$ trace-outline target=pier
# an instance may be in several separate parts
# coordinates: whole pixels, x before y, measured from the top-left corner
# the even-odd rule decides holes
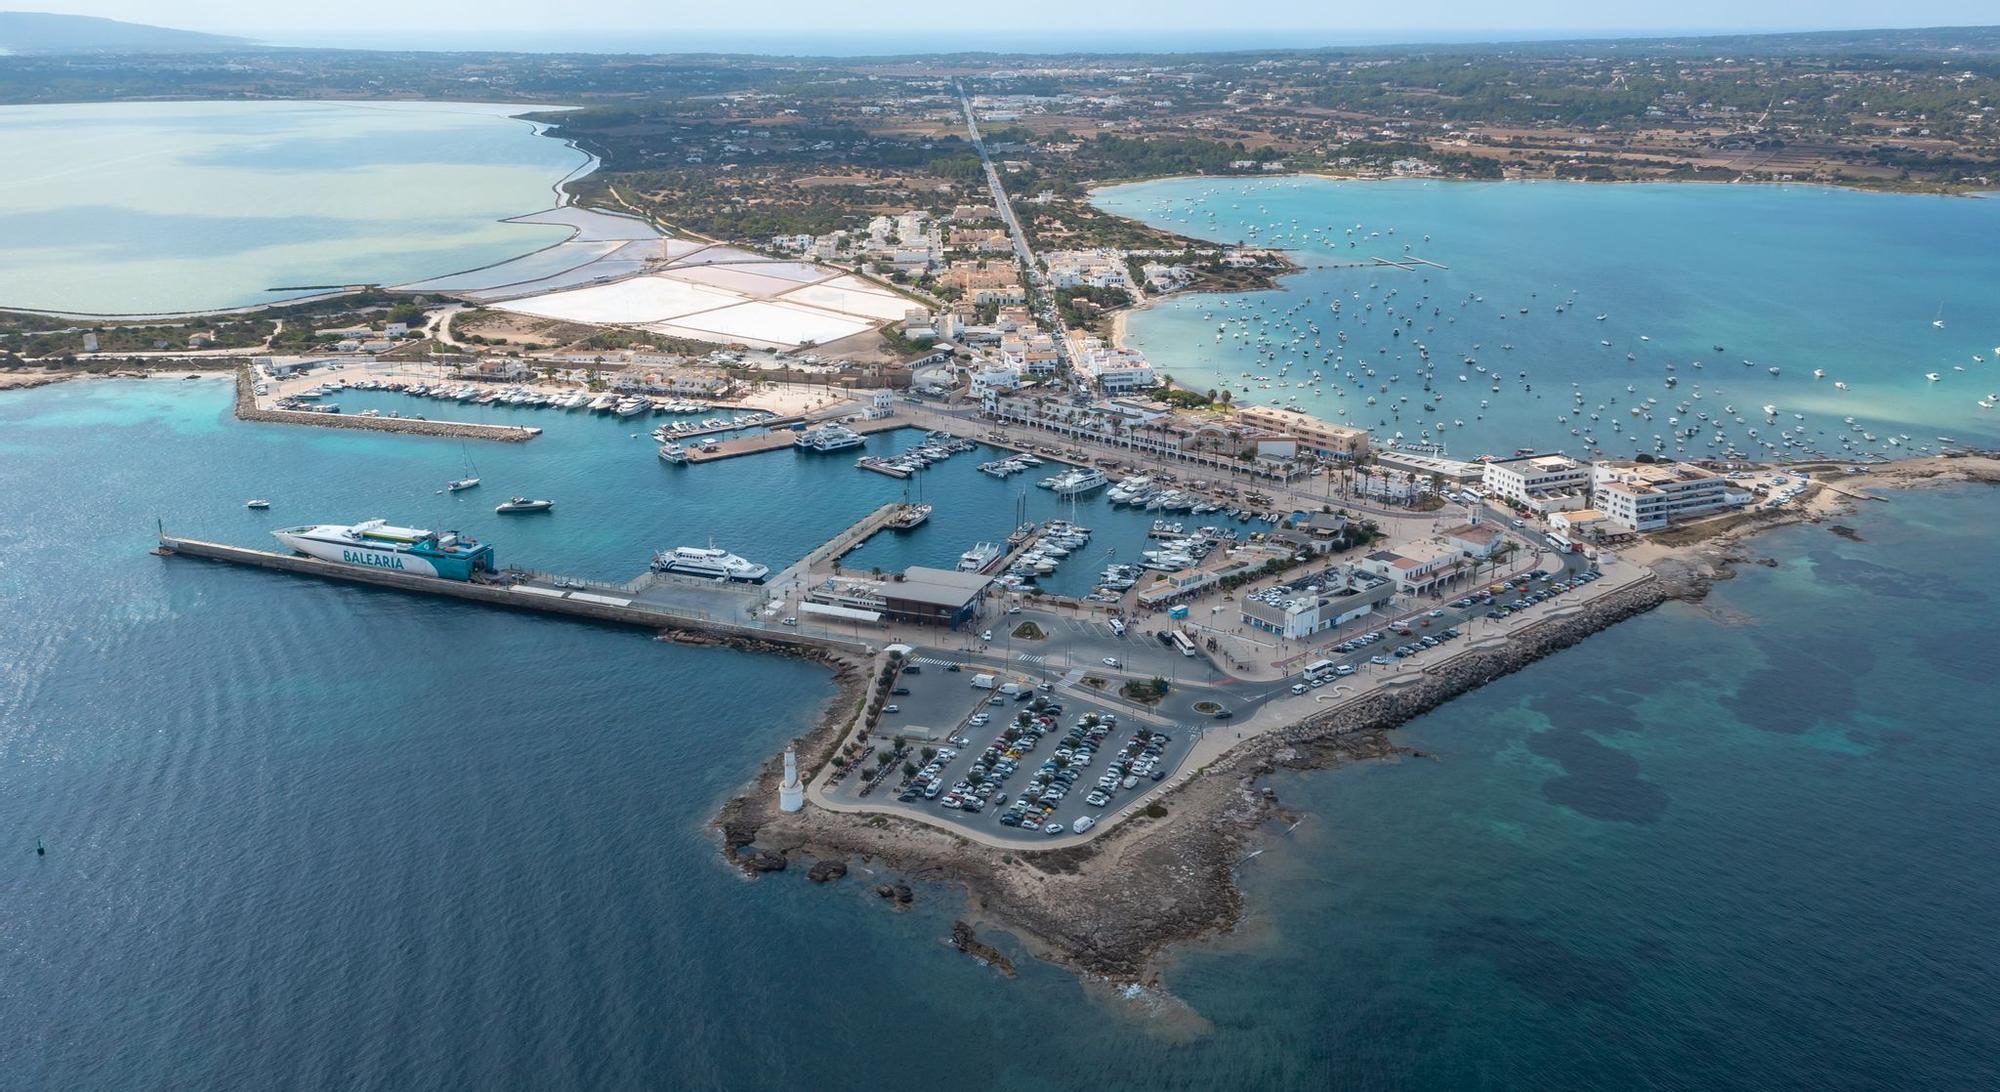
[[[794,433],[787,429],[762,435],[738,438],[710,445],[698,445],[686,450],[688,464],[700,464],[791,447]],[[908,427],[915,427],[910,420],[897,416],[892,417],[846,422],[857,433],[868,435]]]
[[[799,415],[782,416],[768,416],[754,421],[737,423],[728,423],[712,426],[703,426],[668,432],[668,439],[676,442],[711,435],[759,427],[782,428],[805,419]]]
[[[195,558],[267,570],[451,598],[493,606],[659,630],[693,631],[716,637],[752,640],[801,648],[843,651],[866,650],[866,642],[730,620],[720,612],[684,609],[617,587],[564,581],[565,586],[515,573],[510,581],[472,582],[425,576],[162,534],[159,538],[159,552],[166,556]],[[887,506],[874,515],[885,519]],[[753,598],[761,602],[762,590],[757,589]]]
[[[395,417],[366,417],[354,414],[285,410],[265,407],[259,404],[249,370],[238,369],[234,415],[241,420],[399,433],[449,438],[523,442],[541,434],[540,427],[484,424]]]

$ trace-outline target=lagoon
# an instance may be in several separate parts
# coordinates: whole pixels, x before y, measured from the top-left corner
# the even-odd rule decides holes
[[[500,222],[559,204],[558,182],[591,165],[589,157],[516,116],[542,107],[469,103],[189,102],[0,106],[0,138],[10,151],[11,174],[0,180],[0,307],[91,314],[154,314],[240,307],[311,295],[310,286],[408,282],[490,264],[558,243],[571,234],[567,227]]]

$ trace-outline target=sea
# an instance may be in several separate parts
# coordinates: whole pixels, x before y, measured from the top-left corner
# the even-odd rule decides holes
[[[1373,430],[1380,441],[1436,445],[1459,459],[1531,449],[1603,456],[1880,458],[2000,441],[2000,254],[2000,202],[1985,196],[1905,196],[1796,185],[1609,185],[1553,182],[1337,181],[1310,175],[1262,179],[1175,179],[1111,187],[1094,195],[1099,208],[1207,240],[1282,248],[1301,269],[1272,292],[1172,295],[1129,317],[1127,341],[1183,387],[1229,393],[1238,404],[1282,405]]]
[[[58,385],[0,396],[0,797],[0,1088],[870,1088],[917,1073],[1006,1088],[1668,1088],[1989,1087],[2000,1039],[1987,1015],[2000,962],[2000,889],[1989,863],[2000,826],[1992,574],[2000,564],[1992,495],[1970,489],[1900,493],[1853,515],[1854,539],[1805,525],[1757,541],[1777,567],[1747,566],[1702,604],[1665,606],[1400,728],[1423,757],[1271,779],[1302,824],[1269,831],[1240,870],[1249,916],[1236,934],[1179,949],[1159,994],[1081,982],[988,930],[1021,969],[1010,981],[944,944],[964,899],[947,885],[919,882],[914,910],[892,913],[872,892],[878,867],[819,888],[796,869],[749,882],[723,863],[706,821],[762,760],[812,723],[831,689],[822,669],[781,658],[663,644],[634,632],[147,554],[157,527],[265,546],[269,527],[372,515],[465,527],[495,540],[502,560],[614,577],[638,570],[648,549],[701,535],[775,564],[895,495],[903,483],[788,450],[676,471],[614,421],[534,410],[545,435],[516,446],[236,422],[226,382],[106,380]],[[944,561],[964,539],[1010,526],[1009,486],[977,472],[969,453],[932,469],[938,545],[885,541],[882,561]],[[515,490],[558,499],[553,515],[500,521],[489,504]],[[435,493],[470,458],[486,484],[456,498]]]
[[[1755,540],[1774,565],[1749,564],[1702,603],[1666,605],[1399,728],[1418,757],[1269,779],[1302,823],[1269,829],[1239,868],[1248,917],[1235,933],[1177,949],[1158,992],[1080,981],[987,927],[1021,972],[1009,980],[946,945],[963,893],[918,877],[915,907],[893,913],[871,891],[888,874],[859,861],[844,881],[816,887],[797,868],[750,882],[723,862],[708,821],[763,760],[814,723],[832,688],[822,668],[780,658],[659,643],[635,632],[148,554],[158,529],[261,546],[274,526],[380,517],[490,537],[503,561],[611,581],[637,575],[654,549],[708,541],[778,567],[881,503],[909,496],[938,506],[924,529],[870,543],[854,565],[943,564],[1027,518],[1074,517],[1097,533],[1053,578],[1058,591],[1142,547],[1151,517],[1057,502],[1026,475],[1000,482],[976,470],[993,452],[965,453],[905,483],[788,450],[678,470],[659,463],[643,424],[544,410],[451,408],[450,415],[544,427],[518,446],[237,422],[222,381],[92,380],[0,394],[0,1028],[0,1088],[572,1088],[861,1089],[910,1080],[1026,1090],[1089,1088],[1990,1088],[2000,1050],[1990,1005],[2000,970],[2000,803],[1993,574],[2000,561],[1993,494],[1970,487],[1899,493],[1842,517],[1852,536],[1804,525]],[[1869,198],[1930,232],[1949,253],[1969,201]],[[1963,277],[1986,269],[1966,254],[1909,294],[1958,332]],[[1489,216],[1525,267],[1547,268],[1552,235]],[[342,408],[447,416],[443,404],[353,391]],[[556,499],[548,516],[497,518],[491,505],[515,493]],[[1714,213],[1716,247],[1758,225]],[[1827,198],[1832,236],[1867,219]],[[1821,337],[1794,313],[1772,312],[1798,342]],[[486,484],[455,497],[439,490],[470,467]],[[1586,291],[1644,298],[1605,272]],[[908,432],[869,440],[876,453],[916,443]],[[1690,189],[1732,210],[1738,189]],[[1971,428],[1913,418],[1912,435]]]
[[[438,102],[271,101],[119,103],[0,106],[0,135],[13,165],[0,183],[0,308],[87,314],[155,314],[238,307],[303,297],[327,286],[405,283],[495,263],[558,243],[570,235],[567,227],[500,222],[558,204],[557,182],[593,165],[591,158],[516,116],[536,106]]]

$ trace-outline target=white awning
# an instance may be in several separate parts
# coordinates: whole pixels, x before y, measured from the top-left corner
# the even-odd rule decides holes
[[[882,616],[880,611],[863,610],[807,601],[800,604],[801,613],[825,616],[854,621],[879,622]]]

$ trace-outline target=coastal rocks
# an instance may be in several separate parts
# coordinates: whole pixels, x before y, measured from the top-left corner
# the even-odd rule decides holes
[[[892,901],[898,910],[906,908],[912,904],[914,899],[914,893],[908,885],[899,882],[878,884],[875,889],[875,893],[883,899]]]
[[[1010,978],[1016,976],[1015,966],[1005,955],[980,940],[971,926],[963,920],[956,920],[953,924],[950,942],[957,950],[970,956],[984,964],[991,966]]]
[[[1853,527],[1838,524],[1828,527],[1829,532],[1839,537],[1856,542],[1864,541],[1858,532]]]
[[[827,883],[844,877],[848,871],[845,862],[835,859],[823,859],[814,863],[807,872],[808,879],[815,883]]]
[[[747,871],[754,873],[776,872],[786,870],[789,861],[784,855],[767,851],[759,851],[751,854],[739,854],[738,860]]]

